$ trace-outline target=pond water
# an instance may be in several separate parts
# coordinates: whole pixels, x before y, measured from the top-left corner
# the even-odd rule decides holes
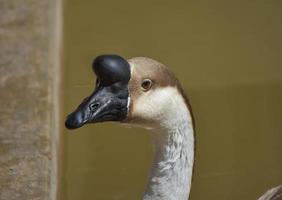
[[[208,2],[194,1],[136,1],[124,0],[118,1],[64,0],[64,116],[71,112],[94,88],[95,77],[91,69],[92,59],[101,54],[118,54],[126,58],[145,56],[153,58],[167,65],[178,77],[190,99],[196,119],[197,142],[196,163],[192,187],[191,200],[209,199],[226,200],[238,199],[243,200],[255,199],[267,189],[282,183],[282,68],[282,25],[282,1],[212,1]],[[152,158],[152,148],[150,140],[150,133],[142,129],[128,128],[111,123],[90,125],[71,131],[64,129],[63,134],[64,143],[61,200],[140,200],[146,183],[147,176]]]

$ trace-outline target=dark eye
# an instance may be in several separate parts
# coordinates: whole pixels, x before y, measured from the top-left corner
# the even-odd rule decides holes
[[[145,91],[149,90],[152,86],[152,81],[149,79],[145,79],[143,80],[141,85],[143,90]]]

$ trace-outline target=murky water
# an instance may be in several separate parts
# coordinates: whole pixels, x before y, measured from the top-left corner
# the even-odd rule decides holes
[[[125,0],[121,1],[65,0],[65,13],[64,64],[65,68],[64,109],[65,115],[74,109],[83,98],[93,90],[94,76],[91,70],[91,60],[99,54],[114,53],[129,58],[136,56],[147,56],[158,60],[169,66],[181,81],[191,100],[196,119],[197,145],[196,166],[192,188],[192,200],[214,199],[221,200],[246,200],[255,199],[268,188],[282,183],[282,69],[282,25],[282,1],[204,1],[133,1]],[[62,200],[139,200],[143,191],[152,158],[152,152],[149,133],[141,129],[130,129],[114,124],[89,125],[74,131],[64,130],[64,147]]]

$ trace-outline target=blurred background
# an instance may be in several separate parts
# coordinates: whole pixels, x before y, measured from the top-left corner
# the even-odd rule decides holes
[[[120,1],[64,0],[63,34],[63,118],[94,90],[95,77],[91,68],[92,59],[101,54],[118,54],[126,58],[141,56],[151,57],[167,65],[178,77],[190,99],[196,119],[196,161],[191,198],[193,200],[211,199],[224,200],[236,199],[245,200],[256,199],[266,190],[282,183],[282,122],[282,25],[282,1],[275,0],[267,1],[262,0],[256,1],[159,1],[134,1],[124,0]],[[90,125],[71,131],[63,129],[62,183],[61,200],[75,200],[79,199],[90,200],[141,200],[152,158],[152,150],[149,132],[141,129],[128,129],[115,124]]]

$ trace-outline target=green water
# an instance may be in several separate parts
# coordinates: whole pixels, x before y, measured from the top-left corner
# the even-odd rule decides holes
[[[90,94],[94,86],[94,76],[91,69],[92,59],[101,54],[115,53],[127,58],[138,56],[148,56],[168,65],[180,80],[190,98],[196,119],[197,140],[196,165],[192,187],[192,200],[214,199],[219,200],[246,200],[255,199],[267,189],[282,183],[282,61],[282,1],[242,1],[130,1],[64,0],[64,115],[72,111],[84,97]],[[129,129],[115,124],[106,123],[95,125],[89,125],[74,131],[63,130],[64,148],[62,175],[62,200],[136,200],[141,199],[152,157],[152,149],[150,141],[150,133],[141,129]]]

